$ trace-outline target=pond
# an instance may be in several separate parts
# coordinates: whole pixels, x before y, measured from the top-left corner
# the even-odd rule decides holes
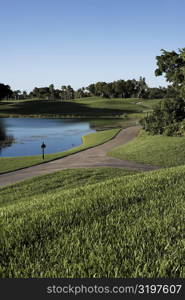
[[[50,119],[28,118],[0,118],[0,157],[5,157],[28,156],[41,154],[41,144],[44,142],[46,145],[45,153],[52,153],[61,152],[80,145],[82,142],[82,136],[96,131],[90,127],[90,122],[85,120],[73,119]]]

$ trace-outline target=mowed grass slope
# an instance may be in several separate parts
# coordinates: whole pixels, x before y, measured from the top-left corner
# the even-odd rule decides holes
[[[45,154],[45,157],[44,162],[52,161],[52,160],[64,157],[95,146],[102,144],[111,139],[117,134],[119,133],[120,129],[116,128],[117,129],[113,129],[95,132],[82,137],[82,145],[63,152],[50,154]],[[3,173],[12,171],[31,166],[43,163],[42,155],[34,155],[36,156],[14,157],[4,157],[0,158],[0,173]]]
[[[185,137],[170,137],[166,136],[158,135],[153,136],[148,134],[144,131],[141,131],[139,135],[132,141],[125,145],[122,145],[115,148],[108,152],[108,155],[116,158],[129,160],[143,163],[147,163],[153,165],[166,167],[184,165],[185,163]]]
[[[145,105],[146,101],[143,101],[143,103],[137,104],[140,99],[121,99],[117,98],[113,99],[107,99],[96,97],[91,97],[87,98],[79,99],[67,101],[51,100],[41,100],[9,101],[5,101],[0,103],[0,117],[13,116],[18,116],[53,117],[118,117],[127,114],[137,113],[141,113],[146,110],[150,109],[150,100],[147,105]],[[152,103],[155,103],[154,99]]]
[[[5,199],[6,194],[10,201],[6,203],[2,200],[0,211],[1,217],[1,248],[0,252],[1,260],[0,277],[7,277],[150,277],[185,277],[184,259],[185,251],[185,216],[184,212],[185,204],[184,200],[185,190],[184,180],[185,176],[185,166],[126,176],[119,169],[120,175],[107,169],[107,174],[111,174],[112,179],[106,179],[105,173],[101,176],[104,181],[97,183],[93,181],[87,184],[91,177],[87,174],[88,179],[84,185],[78,186],[78,180],[70,187],[70,181],[76,178],[73,170],[70,177],[70,171],[55,174],[56,184],[54,179],[52,185],[56,190],[47,191],[43,194],[42,190],[34,195],[28,187],[28,196],[26,193],[28,181],[14,186],[2,189],[1,198]],[[65,180],[66,173],[68,178],[66,184],[66,188],[62,188],[62,184]],[[11,200],[8,196],[12,193]]]
[[[85,168],[69,170],[64,170],[41,176],[36,176],[32,178],[22,182],[15,183],[15,184],[0,188],[0,207],[12,203],[16,201],[20,201],[20,197],[23,198],[28,198],[32,196],[49,193],[54,193],[57,191],[63,191],[63,190],[75,188],[100,182],[107,180],[105,179],[117,178],[124,175],[129,175],[137,173],[137,171],[128,170],[124,169],[110,168],[105,168]]]

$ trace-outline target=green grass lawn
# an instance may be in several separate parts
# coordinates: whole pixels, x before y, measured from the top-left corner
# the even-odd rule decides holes
[[[0,117],[15,116],[22,116],[26,117],[30,116],[41,117],[103,117],[123,117],[128,114],[136,113],[142,113],[143,111],[150,110],[152,105],[158,100],[127,99],[121,99],[117,98],[113,99],[107,99],[95,97],[91,97],[89,98],[85,98],[67,101],[36,100],[14,101],[4,101],[0,102]],[[138,102],[142,102],[138,104]]]
[[[157,165],[166,167],[184,165],[185,163],[185,137],[171,137],[159,135],[153,135],[155,136],[150,135],[143,131],[141,131],[137,138],[125,145],[119,146],[111,150],[107,155],[121,159],[125,159],[149,164],[159,166]]]
[[[150,109],[151,111],[154,107],[155,106],[161,101],[163,100],[161,99],[142,99],[141,102],[142,105]]]
[[[61,172],[41,177],[0,189],[1,239],[0,258],[1,256],[0,277],[12,278],[52,277],[65,278],[98,277],[129,277],[171,277],[185,277],[184,261],[185,249],[185,227],[184,202],[185,186],[184,182],[185,174],[185,167],[182,166],[145,173],[133,174],[127,173],[128,171],[108,169],[86,169],[82,172],[75,170]]]
[[[22,198],[30,198],[28,197],[44,194],[67,190],[69,189],[81,187],[100,182],[107,180],[105,179],[117,178],[122,176],[129,175],[137,173],[137,171],[128,170],[124,169],[112,168],[105,168],[87,168],[68,170],[64,170],[45,175],[37,176],[33,177],[33,178],[4,187],[0,187],[0,207],[18,201]]]
[[[115,128],[117,129],[112,129],[103,131],[99,131],[94,133],[91,133],[83,137],[82,138],[83,144],[79,146],[66,151],[60,153],[46,154],[45,157],[44,162],[50,161],[55,159],[64,157],[92,147],[94,147],[103,143],[113,138],[120,130],[119,128]],[[36,156],[14,157],[6,157],[0,158],[0,173],[3,173],[23,168],[31,166],[38,164],[43,163],[43,160],[41,155],[36,155]]]

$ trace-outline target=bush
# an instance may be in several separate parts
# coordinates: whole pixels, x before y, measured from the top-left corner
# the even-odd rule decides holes
[[[165,134],[163,135],[172,136],[177,136],[181,135],[180,128],[180,123],[175,122],[165,127],[165,129],[163,133]]]
[[[185,124],[184,122],[182,122],[185,118],[185,100],[184,100],[180,98],[178,99],[166,99],[162,101],[155,107],[153,112],[149,115],[148,115],[140,121],[141,124],[144,129],[149,132],[153,134],[163,134],[172,136],[173,135],[183,135],[184,130],[185,126],[182,124]]]

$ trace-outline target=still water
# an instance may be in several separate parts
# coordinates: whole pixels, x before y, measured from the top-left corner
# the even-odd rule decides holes
[[[54,153],[64,151],[74,147],[79,146],[82,142],[82,136],[94,131],[96,130],[90,129],[90,122],[77,119],[50,119],[28,118],[0,118],[0,157],[8,157],[25,156],[36,155],[41,154],[41,145],[43,141],[46,145],[45,153]]]

